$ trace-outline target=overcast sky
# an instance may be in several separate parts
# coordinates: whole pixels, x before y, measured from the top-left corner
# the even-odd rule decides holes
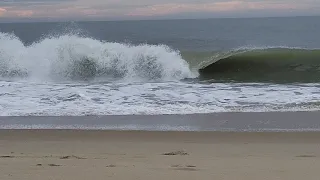
[[[320,15],[320,0],[0,0],[0,20],[11,19],[25,19],[34,20],[38,19],[73,20],[89,19],[94,20],[119,20],[142,19],[161,19],[184,18],[203,18],[226,17],[258,17],[281,16],[319,15]]]

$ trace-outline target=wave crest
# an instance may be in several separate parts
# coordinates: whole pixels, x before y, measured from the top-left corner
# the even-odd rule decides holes
[[[200,71],[200,78],[218,80],[256,82],[300,82],[320,82],[320,49],[308,49],[292,47],[264,47],[262,48],[241,48],[225,52],[215,53],[196,53],[185,55],[183,56],[191,61],[197,59],[197,63],[195,63],[194,67]]]
[[[124,80],[148,81],[179,80],[187,78],[194,78],[198,74],[191,72],[188,62],[184,61],[179,52],[175,51],[164,45],[149,45],[145,44],[135,46],[127,44],[105,42],[86,37],[82,37],[75,35],[65,35],[57,37],[50,37],[26,46],[15,35],[4,33],[0,33],[0,75],[2,78],[23,77],[41,78],[45,80],[86,80],[98,78],[109,80],[117,79]]]

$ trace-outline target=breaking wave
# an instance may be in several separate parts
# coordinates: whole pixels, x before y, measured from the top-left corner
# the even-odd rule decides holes
[[[197,77],[197,73],[190,70],[189,65],[181,56],[179,52],[172,49],[165,45],[149,45],[145,44],[134,46],[135,45],[107,42],[77,35],[63,35],[55,37],[48,37],[27,46],[15,35],[6,33],[0,33],[0,76],[2,79],[27,78],[41,79],[46,81],[51,80],[90,80],[94,79],[111,80],[152,81],[171,81]]]
[[[292,47],[265,47],[261,48],[241,48],[227,52],[213,53],[186,53],[182,56],[186,59],[189,59],[189,62],[195,61],[192,66],[200,71],[200,78],[206,79],[243,81],[252,82],[270,81],[275,82],[320,82],[320,49],[308,49]]]
[[[57,36],[50,36],[26,46],[19,38],[12,34],[4,33],[0,33],[0,79],[33,79],[45,81],[88,81],[92,80],[107,81],[139,81],[146,82],[155,81],[173,81],[199,77],[200,80],[248,82],[320,82],[320,49],[308,49],[293,47],[246,47],[223,52],[182,52],[172,49],[165,45],[150,45],[146,44],[134,45],[102,41],[91,38],[73,34],[68,34]]]

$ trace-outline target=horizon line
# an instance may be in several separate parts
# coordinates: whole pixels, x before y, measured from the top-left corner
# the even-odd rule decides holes
[[[42,18],[31,18],[33,19],[28,18],[4,20],[5,21],[0,21],[1,24],[10,23],[58,23],[79,22],[124,22],[145,21],[166,21],[187,20],[200,20],[221,19],[257,19],[278,18],[289,18],[310,17],[320,17],[320,15],[295,15],[297,16],[289,15],[285,15],[281,16],[266,16],[240,17],[217,17],[197,18],[168,18],[140,19],[120,19],[116,20],[108,19],[103,20],[101,19],[80,19],[76,20],[66,19],[54,19],[46,18],[48,19]]]

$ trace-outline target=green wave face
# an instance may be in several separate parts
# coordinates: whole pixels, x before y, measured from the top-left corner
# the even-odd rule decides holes
[[[320,82],[320,50],[295,49],[283,48],[270,48],[268,49],[259,49],[249,50],[243,49],[222,53],[186,53],[182,55],[190,64],[193,68],[198,70],[200,74],[200,79],[204,80],[225,81],[248,82],[265,82],[288,83],[303,82],[307,83]]]

